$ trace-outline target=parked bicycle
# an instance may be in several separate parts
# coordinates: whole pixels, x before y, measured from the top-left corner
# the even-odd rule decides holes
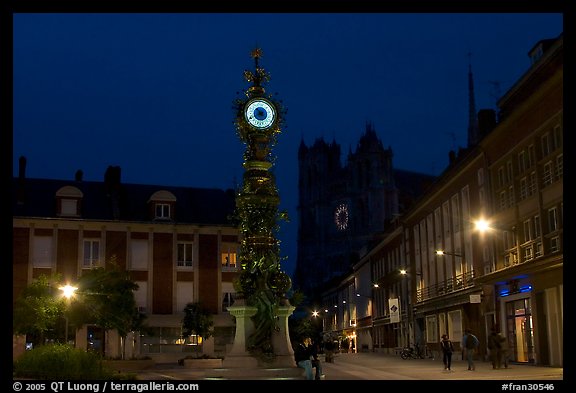
[[[424,359],[424,357],[421,353],[414,350],[414,348],[410,347],[407,347],[403,348],[400,354],[400,355],[403,360],[412,359]]]

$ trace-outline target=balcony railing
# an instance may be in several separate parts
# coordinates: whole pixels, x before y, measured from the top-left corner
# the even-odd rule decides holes
[[[474,286],[474,272],[472,271],[453,277],[433,285],[421,288],[416,291],[416,302],[421,302],[433,298],[441,296],[458,291]]]

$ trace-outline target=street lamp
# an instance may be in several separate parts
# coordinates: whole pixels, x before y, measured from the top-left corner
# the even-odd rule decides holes
[[[74,295],[75,291],[79,288],[67,284],[58,288],[63,292],[63,296],[69,301]],[[68,318],[66,314],[64,314],[65,322],[65,343],[68,343]]]
[[[437,256],[449,255],[452,256],[458,257],[462,257],[462,255],[457,253],[445,252],[447,251],[441,250],[436,250],[435,252]]]

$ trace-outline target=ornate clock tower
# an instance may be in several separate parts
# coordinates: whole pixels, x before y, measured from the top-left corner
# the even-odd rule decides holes
[[[276,142],[276,137],[280,134],[284,111],[279,103],[265,93],[264,84],[270,79],[269,74],[258,65],[262,54],[261,49],[255,49],[250,53],[255,62],[255,71],[244,71],[244,78],[252,84],[245,92],[245,96],[234,101],[236,132],[246,147],[243,164],[244,170],[243,183],[236,197],[236,216],[241,236],[240,252],[239,256],[241,271],[235,287],[240,303],[254,311],[250,321],[253,325],[242,328],[245,335],[245,349],[261,363],[272,362],[279,355],[290,357],[293,353],[289,342],[287,319],[294,309],[284,296],[291,286],[290,277],[281,270],[279,242],[275,236],[279,226],[279,220],[287,218],[286,213],[277,211],[280,200],[274,177],[270,170],[273,166],[272,148]],[[237,324],[237,339],[239,333]]]

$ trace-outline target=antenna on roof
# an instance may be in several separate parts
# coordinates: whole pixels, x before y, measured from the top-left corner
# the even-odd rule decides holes
[[[501,96],[501,82],[496,80],[494,81],[489,81],[487,82],[491,85],[490,94],[490,98],[493,100],[494,104],[494,109],[497,110],[497,103]]]

